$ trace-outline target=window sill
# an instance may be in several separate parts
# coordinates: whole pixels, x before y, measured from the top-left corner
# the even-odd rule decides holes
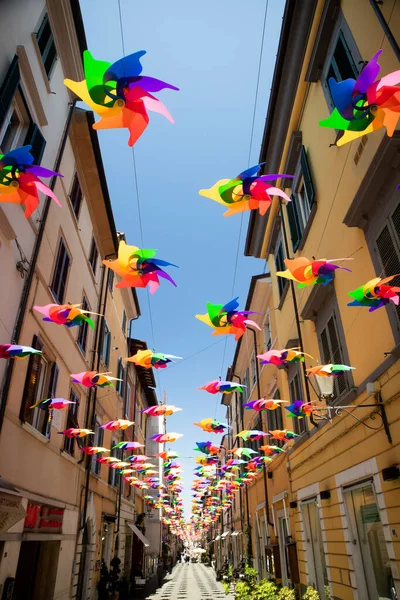
[[[75,457],[64,450],[62,450],[60,454],[62,457],[66,459],[73,464],[76,465],[78,461]]]
[[[51,440],[41,433],[34,427],[28,423],[24,422],[23,424],[22,422],[22,429],[23,429],[29,433],[39,441],[44,444],[46,444],[50,442],[50,441]]]
[[[282,307],[285,301],[287,293],[288,293],[289,285],[289,281],[287,281],[280,297],[279,303],[277,309],[277,310],[281,310]]]

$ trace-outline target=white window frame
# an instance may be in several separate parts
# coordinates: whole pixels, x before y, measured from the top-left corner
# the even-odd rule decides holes
[[[1,153],[4,154],[20,146],[28,130],[30,121],[30,117],[24,104],[21,92],[17,89],[16,93],[5,116],[3,124],[0,130],[0,145]],[[5,150],[2,147],[3,139],[14,111],[17,113],[19,124],[18,128],[15,133],[9,148]]]

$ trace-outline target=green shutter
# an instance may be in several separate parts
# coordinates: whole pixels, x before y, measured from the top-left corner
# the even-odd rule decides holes
[[[25,138],[24,145],[32,145],[31,153],[34,158],[34,162],[36,165],[40,165],[46,144],[46,141],[41,132],[38,126],[32,121],[29,126],[27,134]]]
[[[291,202],[287,203],[286,207],[288,218],[293,250],[294,253],[297,250],[301,239],[301,232],[299,220],[296,206],[296,202],[295,195],[291,193]]]
[[[306,151],[303,145],[300,160],[301,164],[301,168],[304,179],[304,182],[306,190],[309,203],[309,208],[311,209],[314,203],[315,199],[315,191],[308,160]]]
[[[20,75],[18,57],[15,55],[6,74],[2,85],[0,89],[0,126],[2,125],[9,108],[17,90],[18,86],[20,82]]]

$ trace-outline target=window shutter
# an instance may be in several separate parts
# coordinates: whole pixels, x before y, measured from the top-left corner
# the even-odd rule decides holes
[[[315,192],[314,185],[312,180],[311,173],[307,156],[304,146],[303,145],[300,159],[301,165],[301,169],[303,174],[304,180],[304,184],[306,189],[309,205],[310,210],[314,204],[315,198]]]
[[[37,383],[37,377],[40,367],[41,355],[33,354],[29,358],[29,360],[24,389],[20,413],[20,421],[25,422],[27,414],[29,414],[30,408],[35,402],[35,395]],[[35,335],[32,342],[32,347],[39,350],[43,349],[43,344],[39,338]]]
[[[35,123],[31,121],[25,138],[24,145],[32,145],[31,153],[34,158],[34,164],[40,165],[46,144],[46,141],[41,132],[39,128]]]
[[[294,584],[300,583],[298,560],[296,548],[296,541],[291,543],[287,544],[285,549],[286,553],[289,575],[290,580]]]
[[[281,579],[282,577],[282,573],[280,555],[279,544],[277,544],[272,546],[273,557],[274,567],[275,578],[277,579]]]
[[[56,363],[53,363],[51,370],[51,372],[49,384],[47,398],[53,398],[56,396],[58,381],[59,373],[59,369]],[[45,429],[44,434],[47,438],[50,438],[51,432],[51,425],[53,417],[53,410],[48,409],[46,410],[47,418],[44,428]]]
[[[400,203],[389,221],[390,225],[386,225],[376,240],[376,245],[383,271],[385,276],[394,275],[400,273]],[[396,277],[390,284],[400,286],[400,277]],[[396,306],[395,309],[400,322],[400,306]]]
[[[297,211],[295,195],[291,193],[291,202],[287,203],[286,207],[291,237],[293,249],[293,252],[296,252],[300,242],[301,238],[301,232],[299,220]]]
[[[0,126],[2,125],[8,110],[14,97],[20,82],[20,75],[18,57],[15,55],[6,74],[2,85],[0,89]]]

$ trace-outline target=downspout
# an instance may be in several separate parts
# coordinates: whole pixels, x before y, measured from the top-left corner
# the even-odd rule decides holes
[[[379,6],[383,2],[380,0],[369,0],[371,5],[384,32],[395,54],[397,59],[400,60],[400,48],[391,30],[380,9]]]
[[[21,299],[11,340],[11,344],[19,344],[23,324],[38,258],[51,203],[51,199],[48,195],[46,198],[38,233],[32,255],[29,272],[22,292]],[[15,360],[8,360],[3,380],[0,409],[0,433],[1,433],[11,382]],[[69,109],[63,135],[53,170],[57,173],[59,171],[70,129],[77,99],[75,99],[69,105]],[[57,176],[53,176],[49,187],[53,192],[57,180]]]
[[[249,329],[252,331],[254,340],[254,354],[256,367],[256,371],[257,387],[258,397],[260,398],[262,397],[261,392],[260,378],[259,369],[259,365],[256,357],[258,352],[257,347],[257,335],[255,329]],[[269,511],[269,502],[267,480],[266,470],[266,466],[264,462],[263,469],[263,475],[265,498],[265,503],[267,523],[269,526],[273,526],[273,523],[270,522]],[[268,418],[267,420],[267,425],[269,430]]]

